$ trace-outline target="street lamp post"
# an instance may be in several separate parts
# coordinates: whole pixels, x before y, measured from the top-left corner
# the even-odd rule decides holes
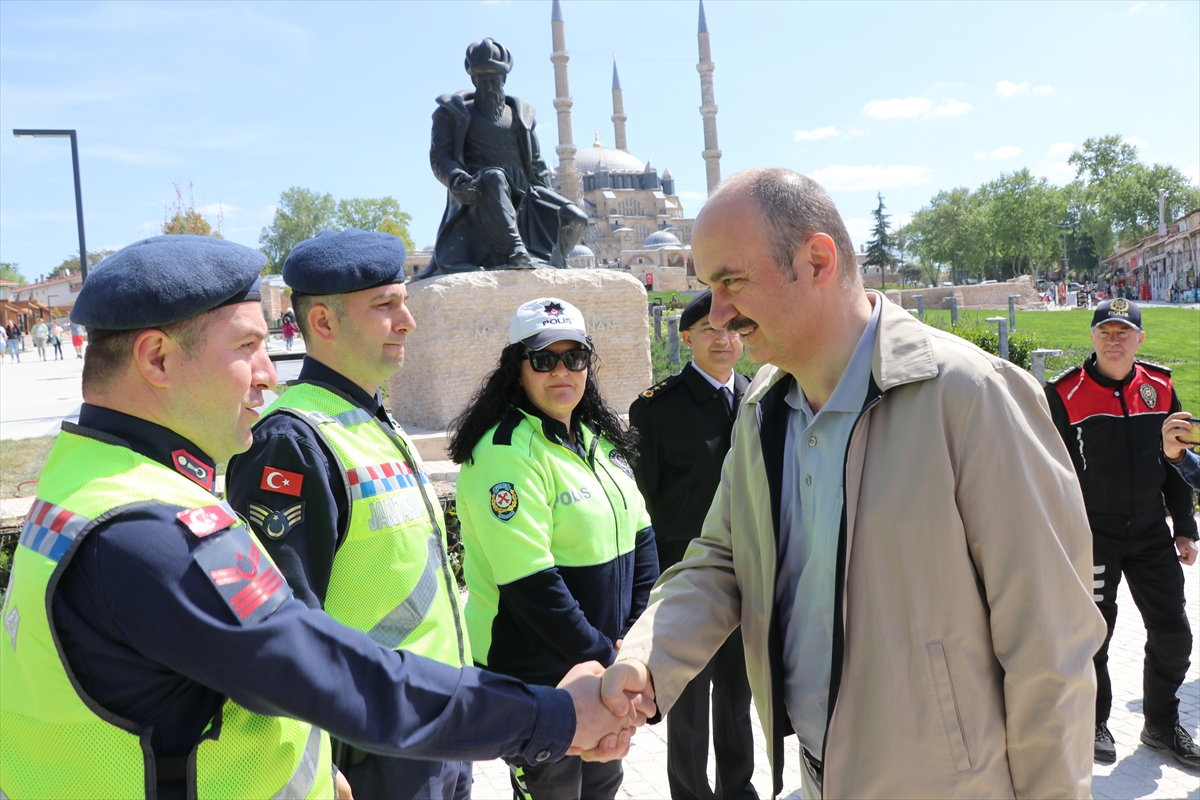
[[[18,138],[70,138],[73,166],[74,181],[81,273],[81,282],[87,279],[88,271],[88,266],[83,217],[77,138],[75,130],[55,129],[13,129],[13,135]]]

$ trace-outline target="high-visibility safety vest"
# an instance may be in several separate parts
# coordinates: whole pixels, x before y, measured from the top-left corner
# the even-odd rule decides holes
[[[456,583],[449,566],[443,513],[428,476],[415,456],[415,448],[401,431],[384,427],[383,423],[342,395],[321,385],[302,383],[289,388],[262,416],[284,412],[308,423],[335,456],[349,500],[350,513],[347,531],[333,562],[324,608],[333,619],[367,634],[385,649],[401,649],[458,667],[472,663],[469,645],[464,631]]]
[[[154,756],[139,740],[147,732],[132,722],[106,713],[73,679],[51,630],[51,594],[81,541],[100,523],[123,511],[160,503],[195,510],[216,505],[216,498],[183,477],[129,449],[93,439],[76,431],[60,433],[39,481],[38,495],[19,540],[2,617],[4,630],[0,634],[0,796],[16,800],[27,798],[127,798],[151,796],[155,790]],[[330,742],[324,731],[298,720],[253,714],[228,699],[189,757],[189,793],[198,798],[322,798],[334,795]]]

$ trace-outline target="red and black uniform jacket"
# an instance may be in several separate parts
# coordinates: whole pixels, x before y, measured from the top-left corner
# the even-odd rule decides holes
[[[1081,485],[1091,528],[1095,534],[1123,537],[1151,532],[1164,518],[1164,504],[1174,520],[1174,535],[1197,539],[1197,526],[1192,514],[1192,490],[1164,459],[1160,434],[1166,416],[1182,408],[1172,386],[1169,369],[1138,361],[1127,377],[1116,381],[1099,373],[1094,353],[1079,367],[1071,369],[1049,382],[1045,389],[1053,421],[1065,441]]]

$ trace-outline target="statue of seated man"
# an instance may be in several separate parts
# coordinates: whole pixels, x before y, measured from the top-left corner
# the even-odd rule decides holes
[[[505,79],[513,64],[510,50],[488,38],[468,46],[464,63],[476,90],[438,96],[433,119],[430,159],[433,173],[448,189],[446,209],[439,227],[432,262],[421,275],[490,269],[525,269],[548,266],[567,267],[566,259],[588,225],[586,215],[574,204],[552,190],[549,171],[542,159],[535,130],[535,111],[530,105],[504,93]]]

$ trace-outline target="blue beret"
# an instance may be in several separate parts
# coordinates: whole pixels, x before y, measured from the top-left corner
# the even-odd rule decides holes
[[[283,265],[283,279],[294,291],[312,295],[344,294],[404,281],[405,248],[401,239],[391,234],[349,228],[339,232],[325,230],[313,238],[296,244]]]
[[[260,273],[267,259],[260,251],[222,239],[190,235],[161,235],[131,244],[105,259],[89,273],[70,312],[71,321],[86,326],[93,341],[108,332],[138,330],[171,324],[230,303],[260,300]]]
[[[712,298],[711,291],[705,291],[690,301],[682,312],[680,319],[680,331],[688,330],[701,319],[709,315],[711,308],[711,302]]]

